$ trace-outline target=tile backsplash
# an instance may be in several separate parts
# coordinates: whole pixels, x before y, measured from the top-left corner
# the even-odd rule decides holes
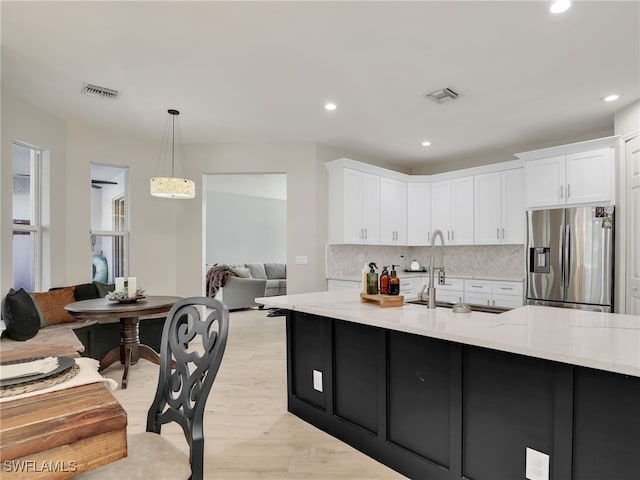
[[[523,245],[473,245],[469,246],[444,246],[444,264],[448,276],[469,276],[511,279],[523,279],[525,262]],[[382,266],[396,264],[399,273],[414,260],[418,261],[420,265],[428,267],[431,247],[374,246],[366,245],[327,245],[326,266],[327,278],[336,279],[346,279],[359,280],[364,263],[375,262],[379,268],[378,272],[382,271]],[[435,261],[439,264],[440,247],[436,246],[433,251],[436,256]]]

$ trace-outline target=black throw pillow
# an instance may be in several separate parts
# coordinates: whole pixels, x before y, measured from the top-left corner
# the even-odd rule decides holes
[[[100,282],[93,282],[97,290],[97,298],[103,298],[109,293],[114,291],[115,289],[115,284],[107,284]]]
[[[74,296],[75,301],[79,301],[98,298],[98,290],[97,286],[93,283],[87,283],[85,284],[75,285]]]
[[[2,315],[6,325],[5,335],[15,340],[22,341],[28,340],[36,335],[40,327],[40,316],[32,297],[23,289],[16,291],[11,288],[4,300]]]

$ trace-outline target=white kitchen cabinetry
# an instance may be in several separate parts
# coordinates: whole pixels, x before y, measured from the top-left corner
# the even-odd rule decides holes
[[[412,246],[423,246],[430,245],[431,227],[431,184],[427,183],[408,183],[407,188],[407,243]]]
[[[441,229],[446,245],[464,245],[473,243],[473,227],[474,223],[473,192],[474,181],[472,176],[451,179],[431,183],[431,230]]]
[[[525,166],[526,192],[526,208],[549,207],[600,202],[610,204],[613,198],[612,180],[613,148],[601,148],[593,150],[526,161]]]
[[[400,295],[408,296],[412,297],[419,293],[421,286],[421,277],[400,277]]]
[[[329,243],[336,244],[378,244],[380,240],[380,177],[375,175],[347,168],[330,170],[329,175]]]
[[[362,287],[361,282],[357,281],[347,280],[333,279],[329,279],[327,283],[328,291],[342,291],[346,290],[357,291],[361,291]]]
[[[516,308],[523,305],[523,283],[516,281],[498,281],[471,279],[464,279],[464,302],[471,305],[483,305],[510,308]]]
[[[521,168],[479,175],[474,176],[474,244],[515,244],[524,243],[525,223],[524,190],[524,169]]]
[[[380,177],[380,243],[390,245],[407,245],[407,183],[384,177]]]
[[[459,278],[453,278],[446,277],[444,286],[437,283],[437,274],[435,277],[436,301],[438,302],[461,303],[464,297],[464,280]],[[422,281],[422,286],[428,285],[429,281],[428,277],[421,277]],[[425,300],[427,298],[425,294]]]

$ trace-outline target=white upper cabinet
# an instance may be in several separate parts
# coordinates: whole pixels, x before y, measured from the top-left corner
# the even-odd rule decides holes
[[[474,185],[473,176],[452,179],[452,222],[451,239],[450,244],[458,245],[463,244],[473,244],[474,222],[474,208],[473,204],[474,200]]]
[[[473,238],[474,210],[473,205],[473,176],[452,179],[431,183],[431,224],[432,232],[438,229],[443,233],[445,244],[450,245],[473,244]]]
[[[443,234],[445,242],[449,243],[451,235],[451,227],[452,221],[451,212],[452,208],[451,203],[451,180],[445,180],[431,183],[431,226],[432,232],[436,230],[441,230]]]
[[[407,245],[407,183],[384,177],[380,177],[380,243],[391,245]]]
[[[525,167],[525,172],[526,206],[530,208],[559,205],[564,203],[565,170],[564,156],[558,156],[526,162]]]
[[[430,245],[431,227],[431,184],[427,183],[408,183],[407,188],[407,244],[414,246],[421,246]]]
[[[329,243],[338,244],[342,243],[351,244],[378,244],[380,240],[380,177],[375,175],[347,168],[330,170],[329,175]]]
[[[613,184],[614,174],[614,147],[617,137],[606,138],[523,153],[516,156],[525,160],[526,208],[557,207],[568,205],[591,204],[595,203],[614,204],[615,193]]]
[[[611,180],[612,150],[607,148],[592,151],[566,155],[566,204],[577,204],[597,202],[607,202],[611,200]]]
[[[474,176],[474,244],[515,244],[524,243],[525,221],[524,192],[524,169],[521,168],[479,175]]]
[[[502,215],[501,239],[503,244],[524,244],[525,240],[526,224],[525,191],[525,185],[524,168],[508,170],[501,173]]]

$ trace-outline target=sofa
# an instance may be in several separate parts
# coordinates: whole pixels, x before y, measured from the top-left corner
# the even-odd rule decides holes
[[[229,264],[233,274],[229,276],[225,284],[217,291],[215,298],[225,303],[229,310],[234,310],[248,308],[256,306],[255,298],[282,295],[286,295],[286,263],[248,263],[246,264]]]
[[[120,323],[116,318],[102,321],[90,320],[77,320],[64,310],[64,306],[75,301],[104,297],[115,286],[94,282],[90,283],[50,289],[48,292],[39,292],[29,293],[22,289],[16,290],[11,289],[2,300],[1,309],[1,316],[5,326],[0,339],[0,344],[3,351],[35,345],[60,344],[65,343],[71,344],[82,356],[87,356],[99,360],[108,352],[120,344]],[[146,317],[140,322],[139,331],[140,341],[158,351],[165,317]]]

